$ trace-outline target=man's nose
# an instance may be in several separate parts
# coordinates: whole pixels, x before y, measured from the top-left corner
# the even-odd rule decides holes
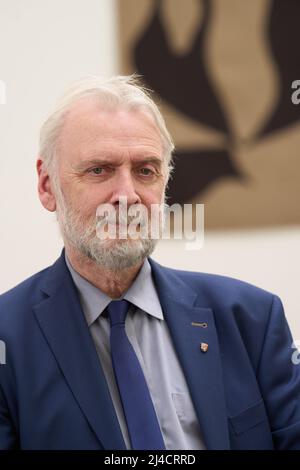
[[[120,198],[126,197],[127,207],[133,204],[137,204],[141,203],[141,199],[136,190],[135,183],[132,175],[130,171],[120,171],[119,175],[114,179],[114,186],[113,191],[110,202],[111,204],[118,205],[120,202]]]

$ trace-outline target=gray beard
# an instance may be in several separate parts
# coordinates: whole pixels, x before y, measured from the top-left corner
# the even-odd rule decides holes
[[[109,270],[116,271],[127,269],[140,263],[153,252],[158,240],[147,239],[133,240],[114,240],[113,245],[109,246],[107,242],[100,241],[97,237],[92,239],[89,243],[82,243],[76,247],[83,254],[92,260],[98,265]]]
[[[57,201],[57,218],[62,235],[64,240],[72,245],[76,250],[96,263],[100,267],[113,271],[118,271],[132,267],[143,262],[146,257],[150,256],[154,250],[158,240],[149,238],[140,238],[137,240],[130,239],[100,240],[96,234],[96,223],[95,217],[85,220],[79,212],[66,204],[60,188],[56,191]]]

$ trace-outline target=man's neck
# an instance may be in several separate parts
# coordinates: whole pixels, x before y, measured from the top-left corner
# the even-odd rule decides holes
[[[135,279],[143,264],[142,262],[132,267],[119,271],[115,271],[109,270],[98,265],[95,262],[71,247],[66,245],[65,250],[67,256],[74,270],[96,287],[113,299],[121,297],[124,292],[126,292]]]

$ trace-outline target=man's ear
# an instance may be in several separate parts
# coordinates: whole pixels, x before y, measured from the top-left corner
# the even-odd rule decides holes
[[[49,174],[46,169],[43,160],[39,158],[37,161],[36,165],[38,176],[38,190],[39,198],[44,208],[52,212],[56,211],[56,200],[52,188]]]

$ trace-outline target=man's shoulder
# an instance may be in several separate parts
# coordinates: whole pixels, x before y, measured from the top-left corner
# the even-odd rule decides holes
[[[235,295],[240,292],[249,292],[256,296],[272,296],[272,293],[256,285],[238,278],[220,274],[197,271],[191,271],[173,268],[161,265],[156,262],[154,263],[171,276],[175,276],[179,278],[190,286],[197,288],[201,285],[201,287],[208,290],[213,290],[216,294],[220,289],[224,289],[229,293]]]
[[[41,297],[40,285],[42,280],[49,269],[49,267],[47,267],[42,270],[32,275],[15,286],[0,295],[0,323],[3,327],[4,323],[17,321],[20,319],[20,315],[24,315],[25,312],[35,304],[38,303],[39,297]]]
[[[233,311],[256,312],[257,314],[269,312],[273,302],[275,295],[271,292],[246,281],[225,275],[176,269],[160,265],[155,262],[156,267],[163,270],[166,276],[170,281],[170,285],[180,281],[180,287],[197,292],[197,304],[204,307],[214,308],[219,311]]]

